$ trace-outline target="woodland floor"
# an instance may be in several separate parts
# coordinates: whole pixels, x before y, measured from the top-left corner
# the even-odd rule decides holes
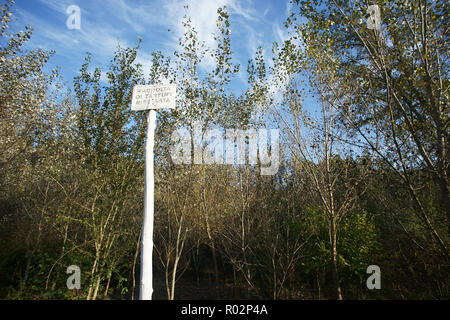
[[[240,287],[234,284],[232,279],[220,279],[215,287],[214,276],[201,276],[197,279],[196,275],[189,274],[185,274],[176,282],[175,293],[175,300],[257,300],[261,298],[245,287]],[[153,285],[154,287],[153,296],[153,300],[167,300],[167,294],[164,274],[158,273],[154,273]],[[305,289],[300,293],[288,299],[301,300],[309,300],[318,298],[312,290]],[[122,296],[111,295],[110,299],[120,299],[131,300],[131,290],[126,294]],[[134,294],[134,299],[138,299],[139,295],[139,287],[137,283]],[[322,299],[327,298],[322,296]]]
[[[175,293],[175,300],[249,300],[258,299],[258,297],[253,294],[248,290],[244,288],[238,288],[230,281],[219,279],[217,286],[215,286],[213,276],[209,277],[201,277],[197,280],[197,276],[184,275],[176,282]],[[167,293],[165,283],[164,275],[154,274],[154,284],[153,300],[167,300]],[[122,297],[110,297],[113,299],[131,299],[131,292]],[[135,300],[139,295],[139,289],[137,287],[134,294]]]

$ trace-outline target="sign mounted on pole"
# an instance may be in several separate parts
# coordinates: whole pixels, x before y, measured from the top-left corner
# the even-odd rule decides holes
[[[170,108],[175,108],[176,88],[176,84],[169,85],[136,85],[133,89],[131,110],[149,110],[147,120],[147,134],[145,148],[145,185],[144,214],[141,247],[141,269],[140,300],[151,300],[153,291],[153,266],[152,262],[153,244],[154,199],[154,158],[153,154],[155,129],[156,125],[156,113],[155,109]]]
[[[171,109],[175,108],[176,88],[176,84],[171,84],[167,85],[136,85],[133,89],[132,102],[131,109],[137,111],[141,110],[154,109],[152,110],[167,108]]]

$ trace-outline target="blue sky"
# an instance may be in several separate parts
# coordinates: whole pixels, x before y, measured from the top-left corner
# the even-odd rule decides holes
[[[238,78],[241,82],[246,82],[246,70],[248,58],[253,57],[258,46],[262,46],[269,59],[273,41],[281,42],[286,39],[287,33],[283,25],[290,7],[289,0],[280,1],[258,0],[16,0],[14,16],[12,25],[14,30],[30,25],[34,28],[33,36],[27,45],[31,48],[39,47],[47,50],[51,49],[57,51],[49,63],[49,67],[60,66],[62,75],[70,87],[73,77],[78,73],[87,51],[92,53],[93,64],[102,66],[103,71],[107,68],[118,43],[124,47],[136,45],[140,36],[143,40],[137,61],[143,65],[147,75],[151,64],[151,53],[158,50],[170,56],[177,47],[178,39],[184,31],[181,22],[185,14],[190,16],[201,40],[213,48],[214,42],[212,33],[216,31],[216,8],[226,5],[230,13],[232,49],[234,56],[234,62],[241,64],[241,71]],[[68,16],[66,9],[71,5],[77,5],[81,10],[81,28],[71,30],[66,27]],[[202,68],[209,68],[207,61]],[[187,13],[184,5],[190,6]]]

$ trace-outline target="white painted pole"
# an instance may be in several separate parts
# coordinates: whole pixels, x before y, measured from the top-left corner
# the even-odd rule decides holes
[[[142,235],[141,264],[141,273],[140,296],[140,300],[151,300],[153,291],[153,266],[152,262],[153,242],[154,201],[154,157],[153,153],[154,145],[154,140],[156,121],[156,111],[151,109],[150,108],[147,119],[147,133],[145,151],[145,188],[144,211],[143,231]]]

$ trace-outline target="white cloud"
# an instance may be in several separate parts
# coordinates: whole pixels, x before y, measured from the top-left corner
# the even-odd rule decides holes
[[[73,0],[39,0],[41,3],[59,13],[63,15],[66,15],[66,11],[69,6],[72,5],[76,5]]]
[[[216,48],[216,43],[214,39],[214,35],[217,31],[216,21],[217,17],[217,8],[225,6],[229,9],[231,24],[231,31],[236,24],[232,21],[234,17],[238,16],[243,18],[248,21],[258,21],[259,19],[256,10],[246,2],[247,6],[243,6],[242,1],[230,0],[203,0],[191,1],[171,0],[166,2],[165,9],[167,12],[167,21],[170,21],[169,29],[172,29],[172,47],[177,48],[178,39],[183,36],[184,30],[182,23],[183,18],[186,14],[190,18],[193,26],[197,32],[199,41],[204,42],[207,47],[212,48]],[[212,58],[206,57],[202,67],[209,68],[213,63]],[[183,7],[186,5],[189,6],[187,10]]]
[[[289,16],[291,12],[292,8],[292,4],[290,0],[287,0],[286,3],[286,16]]]
[[[159,50],[168,55],[178,48],[178,41],[184,32],[182,21],[185,15],[189,16],[198,34],[199,41],[214,49],[216,45],[213,34],[217,31],[216,21],[218,8],[226,5],[230,14],[232,50],[234,63],[241,62],[241,70],[237,78],[246,83],[245,71],[248,58],[254,56],[258,47],[262,46],[266,61],[270,64],[269,56],[272,46],[272,41],[283,41],[288,37],[281,24],[284,17],[277,17],[274,21],[274,13],[279,12],[280,6],[258,0],[108,0],[89,1],[68,0],[38,0],[37,2],[44,5],[55,12],[55,20],[42,16],[30,4],[25,9],[21,20],[36,27],[36,31],[32,38],[33,46],[37,43],[47,49],[55,49],[60,56],[74,61],[68,64],[78,68],[86,51],[92,52],[95,63],[99,62],[106,67],[119,42],[122,47],[134,46],[139,36],[144,39],[135,62],[143,64],[144,75],[148,76],[151,66],[151,52]],[[67,7],[74,4],[81,8],[81,30],[66,29]],[[205,72],[215,63],[210,56],[201,66]],[[281,16],[291,7],[287,0],[286,9],[284,3],[281,4]],[[183,8],[187,5],[188,9]]]
[[[285,30],[284,27],[282,29],[279,24],[274,24],[273,27],[274,31],[277,36],[279,41],[282,42],[283,42],[288,39],[289,39],[289,35],[288,34]]]
[[[237,0],[234,0],[230,1],[229,6],[231,8],[231,12],[241,16],[246,19],[250,21],[259,21],[259,14],[253,6],[247,6],[247,8],[243,8],[241,5],[242,1]]]
[[[210,0],[188,1],[172,0],[167,2],[165,6],[168,14],[168,20],[171,25],[172,30],[174,30],[177,38],[182,36],[184,32],[184,28],[182,24],[183,17],[186,15],[190,17],[194,28],[198,33],[199,40],[209,46],[213,46],[214,44],[213,34],[216,29],[216,23],[217,9],[230,3],[230,0]],[[183,8],[187,3],[188,9]]]
[[[145,53],[144,51],[140,50],[135,60],[135,63],[143,65],[142,66],[143,73],[145,78],[147,78],[150,73],[151,68],[153,63],[152,62],[152,58],[151,54]]]
[[[150,26],[154,24],[159,21],[158,5],[146,3],[144,4],[136,4],[136,1],[131,2],[123,0],[106,0],[106,6],[111,13],[122,21],[127,23],[130,26],[138,33],[143,33]]]
[[[80,51],[84,54],[87,51],[104,57],[109,56],[114,52],[118,44],[125,47],[129,46],[122,32],[114,27],[106,23],[102,24],[82,17],[82,22],[80,30],[70,30],[66,28],[65,21],[66,17],[64,8],[64,22],[58,23],[46,20],[36,15],[24,10],[19,10],[18,12],[21,20],[25,21],[36,29],[31,39],[47,49],[53,49],[59,54],[66,56],[70,56]],[[48,1],[40,0],[44,3],[59,12],[65,5],[59,5],[54,1]]]

